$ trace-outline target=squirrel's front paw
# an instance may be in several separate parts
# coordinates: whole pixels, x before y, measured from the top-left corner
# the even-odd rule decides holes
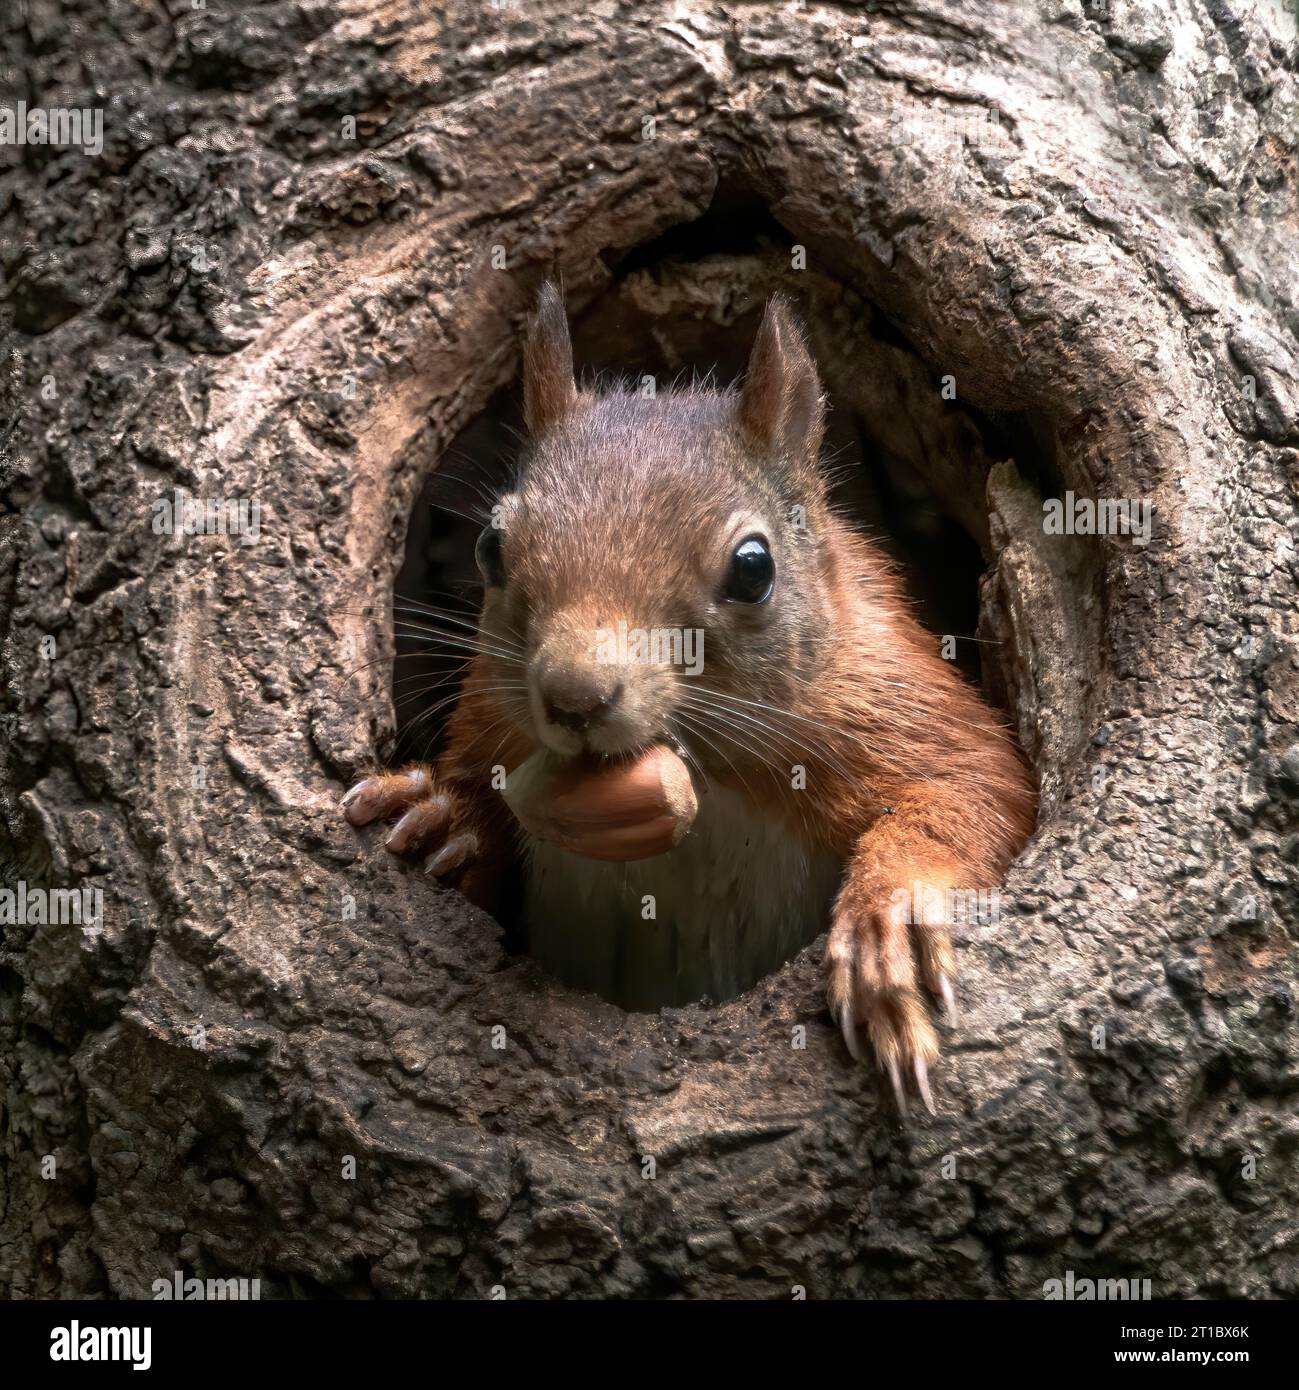
[[[364,779],[351,788],[341,803],[347,822],[358,827],[377,821],[399,817],[384,843],[391,853],[407,856],[426,854],[425,870],[438,877],[449,876],[463,868],[479,850],[477,835],[471,830],[459,828],[459,805],[451,792],[435,788],[431,769],[416,765],[397,773],[385,773]]]
[[[913,1078],[917,1091],[931,1113],[934,1109],[927,1073],[939,1055],[939,1044],[920,982],[944,1001],[950,1018],[954,1019],[955,1007],[951,983],[954,964],[950,940],[939,914],[920,912],[921,921],[914,921],[913,902],[924,897],[905,890],[883,897],[855,892],[850,883],[837,901],[827,948],[827,999],[853,1058],[862,1059],[858,1030],[864,1031],[878,1064],[888,1073],[900,1111],[905,1115],[907,1078]]]

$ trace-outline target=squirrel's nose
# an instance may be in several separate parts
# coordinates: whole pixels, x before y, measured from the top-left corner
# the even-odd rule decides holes
[[[623,693],[623,682],[614,680],[603,682],[591,674],[572,670],[550,672],[546,678],[541,691],[543,705],[547,718],[553,723],[580,735],[602,720],[618,705]]]

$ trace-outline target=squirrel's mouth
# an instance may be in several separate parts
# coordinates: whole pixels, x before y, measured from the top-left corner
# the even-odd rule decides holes
[[[656,711],[652,713],[633,697],[587,715],[553,708],[534,683],[529,693],[528,703],[534,737],[553,754],[565,759],[587,757],[605,761],[634,758],[656,745],[665,744],[678,748],[679,739],[665,728]]]
[[[580,731],[560,727],[544,719],[534,719],[538,741],[552,753],[563,759],[577,761],[586,760],[598,763],[632,758],[660,740],[627,733],[602,726]]]
[[[607,752],[593,747],[584,747],[575,753],[558,755],[573,768],[603,769],[638,762],[655,748],[668,748],[685,762],[689,763],[693,761],[691,753],[675,733],[663,733],[622,749]]]

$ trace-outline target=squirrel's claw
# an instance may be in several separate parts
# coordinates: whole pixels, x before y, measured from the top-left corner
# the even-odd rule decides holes
[[[340,807],[343,811],[348,822],[354,826],[361,826],[367,824],[379,814],[379,804],[381,779],[376,777],[363,780],[352,787],[341,800]]]
[[[476,855],[478,848],[478,837],[472,832],[465,832],[449,839],[439,850],[429,857],[425,864],[425,871],[434,877],[441,877],[455,872]]]
[[[913,953],[913,929],[889,908],[873,908],[874,893],[859,902],[839,900],[827,948],[827,994],[831,1010],[854,1060],[862,1060],[861,1032],[867,1035],[871,1052],[888,1077],[899,1114],[907,1116],[909,1087],[913,1089],[930,1113],[936,1113],[928,1071],[939,1055],[938,1040],[923,993]],[[954,1011],[954,993],[946,972],[937,969],[925,976],[934,993],[942,998],[950,1013]]]
[[[916,1057],[914,1063],[915,1076],[919,1093],[928,1111],[932,1115],[936,1113],[928,1078],[928,1066],[922,1057]]]
[[[393,855],[424,855],[426,870],[442,877],[461,869],[479,850],[478,838],[470,831],[456,831],[456,803],[447,790],[434,790],[434,779],[429,769],[416,765],[401,772],[382,774],[364,779],[348,791],[341,803],[347,822],[358,827],[380,820],[397,818],[383,845]]]
[[[450,821],[451,809],[449,799],[444,795],[435,795],[424,798],[406,810],[385,842],[385,848],[395,854],[413,853],[428,848],[444,835]]]
[[[351,788],[342,799],[341,807],[348,822],[354,826],[359,827],[405,810],[429,794],[432,782],[428,772],[421,768],[413,768],[407,772],[392,774],[383,774],[366,778]]]
[[[467,828],[464,806],[454,789],[436,786],[432,769],[415,764],[401,772],[380,774],[361,781],[343,797],[342,808],[349,823],[359,827],[381,820],[395,820],[384,841],[385,850],[397,856],[421,858],[425,872],[440,879],[459,877],[463,889],[474,872],[483,847],[477,830]]]
[[[958,1023],[958,1010],[952,983],[947,975],[943,974],[938,977],[938,992],[944,1006],[945,1019],[949,1026],[956,1027]]]
[[[848,1050],[853,1059],[859,1063],[865,1060],[857,1039],[857,1021],[854,1014],[851,1002],[847,1001],[841,1006],[838,1012],[839,1024]]]
[[[906,1120],[908,1111],[905,1089],[902,1082],[900,1066],[897,1058],[890,1058],[887,1067],[892,1086],[894,1097],[901,1117]]]

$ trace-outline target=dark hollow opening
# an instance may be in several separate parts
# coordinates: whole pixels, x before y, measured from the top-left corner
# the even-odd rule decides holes
[[[1052,445],[1044,424],[1027,413],[991,415],[944,396],[942,377],[878,309],[815,269],[793,270],[795,240],[760,203],[742,190],[723,190],[705,216],[625,254],[605,253],[613,282],[571,318],[575,365],[583,385],[611,377],[653,376],[659,385],[698,373],[725,385],[742,375],[767,297],[777,289],[791,297],[804,320],[828,397],[829,413],[824,458],[832,474],[834,503],[889,553],[900,568],[919,618],[936,637],[953,637],[955,662],[996,704],[1005,705],[1004,686],[979,631],[979,582],[990,560],[984,490],[989,463],[1013,457],[1020,472],[1049,493],[1057,484]],[[467,653],[443,647],[414,628],[431,621],[411,609],[431,605],[462,621],[473,621],[482,594],[473,549],[494,499],[507,490],[523,430],[518,383],[494,397],[430,471],[412,514],[404,559],[395,584],[395,701],[398,760],[437,758]],[[514,923],[506,921],[507,944],[525,949]]]

